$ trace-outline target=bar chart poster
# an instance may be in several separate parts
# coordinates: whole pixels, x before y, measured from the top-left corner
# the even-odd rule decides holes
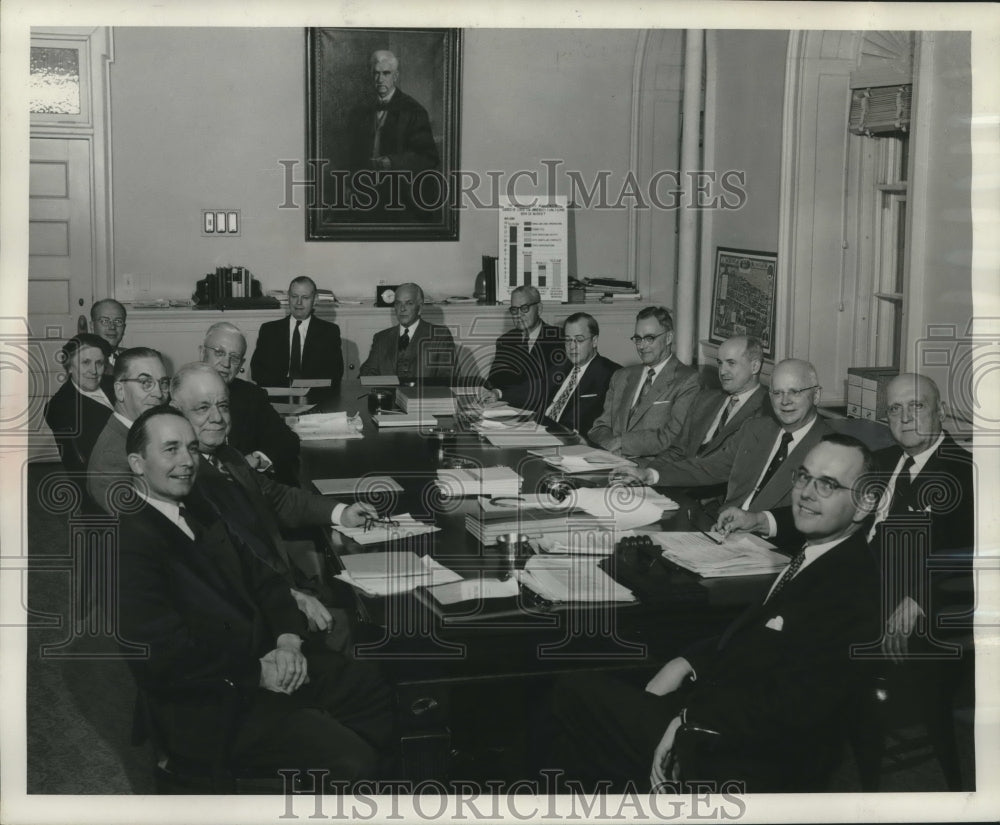
[[[508,299],[514,289],[521,286],[533,286],[538,289],[541,299],[566,303],[568,298],[567,243],[567,197],[557,196],[544,199],[528,196],[524,198],[500,198],[499,224],[498,299]]]

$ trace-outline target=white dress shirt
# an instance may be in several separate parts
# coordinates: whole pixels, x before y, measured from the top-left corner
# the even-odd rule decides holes
[[[137,495],[160,512],[191,539],[194,540],[195,536],[192,530],[185,520],[180,517],[180,511],[178,503],[150,497],[136,488]]]
[[[80,394],[93,400],[113,410],[113,405],[103,390],[99,386],[96,390],[90,391],[84,390],[77,384],[75,380],[71,378],[71,381],[74,387]]]
[[[763,466],[752,491],[740,507],[745,510],[749,510],[750,505],[760,485],[760,481],[780,447],[782,438],[786,431],[782,428],[776,436],[771,450]],[[785,460],[808,433],[815,423],[818,417],[814,414],[813,419],[807,424],[792,432],[792,439],[789,443]]]

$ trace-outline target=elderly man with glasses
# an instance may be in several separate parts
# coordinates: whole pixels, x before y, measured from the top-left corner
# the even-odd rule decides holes
[[[541,318],[542,305],[539,292],[534,286],[521,286],[511,291],[509,312],[514,326],[497,338],[495,355],[480,398],[486,402],[503,401],[516,408],[526,409],[538,414],[543,413],[556,388],[556,384],[567,374],[562,328],[544,323]]]
[[[105,374],[111,376],[117,357],[125,350],[119,346],[123,338],[126,326],[126,311],[124,306],[119,302],[109,297],[98,301],[93,304],[90,311],[92,332],[108,342],[110,353],[105,360]]]
[[[144,347],[123,350],[116,362],[113,375],[115,400],[112,414],[94,445],[87,467],[87,491],[97,504],[108,513],[116,511],[116,490],[125,494],[130,483],[130,475],[125,448],[126,437],[132,424],[145,410],[167,403],[170,399],[170,379],[167,375],[161,354],[156,350]]]
[[[671,314],[665,307],[645,307],[637,315],[634,334],[631,339],[635,345],[641,364],[621,368],[612,377],[603,410],[588,434],[588,439],[609,452],[628,457],[655,456],[667,448],[677,438],[699,386],[697,371],[679,361],[672,352],[673,324]]]
[[[210,365],[228,387],[232,425],[228,440],[229,445],[245,455],[248,463],[259,472],[272,472],[277,480],[293,486],[298,486],[300,443],[298,437],[287,426],[272,406],[265,390],[238,377],[243,371],[248,343],[239,328],[229,322],[218,322],[210,327],[199,350],[201,361]]]

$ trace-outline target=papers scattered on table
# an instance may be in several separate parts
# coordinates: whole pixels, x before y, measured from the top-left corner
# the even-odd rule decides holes
[[[363,424],[359,414],[349,418],[345,412],[321,413],[301,415],[297,417],[289,417],[286,421],[291,429],[304,441],[317,440],[363,438]]]
[[[390,386],[399,386],[399,378],[395,375],[377,375],[373,376],[360,376],[360,384],[367,387]]]
[[[501,402],[487,405],[482,409],[481,413],[482,419],[493,420],[499,420],[515,418],[530,418],[534,416],[531,411],[513,407],[505,403]]]
[[[418,586],[431,586],[461,580],[461,576],[428,556],[419,557],[411,552],[377,552],[346,555],[340,558],[345,568],[337,577],[370,596],[380,596],[411,591]]]
[[[454,396],[478,396],[481,388],[477,385],[473,384],[466,386],[453,386],[449,388]]]
[[[285,415],[283,416],[293,415],[297,416],[314,406],[312,403],[294,403],[276,402],[272,401],[271,405],[279,415]]]
[[[426,591],[440,604],[449,605],[465,601],[479,600],[493,598],[509,598],[516,597],[519,592],[517,579],[512,578],[502,581],[495,578],[473,578],[435,586]]]
[[[437,419],[432,415],[422,411],[403,413],[384,412],[373,416],[372,419],[379,428],[404,427],[433,427],[437,426]]]
[[[437,474],[437,482],[443,495],[447,497],[478,496],[517,496],[522,482],[521,476],[509,467],[503,466],[460,469],[438,469]]]
[[[611,555],[615,549],[616,542],[627,536],[635,535],[634,531],[614,532],[603,530],[567,532],[560,535],[553,533],[534,539],[533,543],[541,553],[560,555],[590,555],[603,557]]]
[[[335,529],[362,545],[366,545],[408,538],[433,532],[440,531],[439,527],[416,520],[408,513],[392,515],[392,521],[397,522],[397,527],[380,522],[366,532],[363,527],[353,527],[337,526]]]
[[[486,438],[492,446],[502,448],[514,448],[548,446],[562,443],[559,438],[542,430],[533,432],[516,431],[496,432],[486,433]]]
[[[649,534],[652,540],[663,549],[663,556],[678,565],[706,578],[776,573],[788,563],[787,557],[770,549],[773,545],[758,537],[748,534],[729,535],[720,546],[706,534],[695,532],[663,532]]]
[[[617,582],[601,569],[594,558],[555,557],[535,555],[527,560],[524,570],[515,571],[519,581],[546,600],[562,602],[632,602],[637,599],[629,590]]]
[[[324,479],[319,479],[312,481],[320,494],[327,495],[344,495],[357,496],[365,494],[378,494],[392,491],[397,492],[403,489],[391,476],[367,476],[362,478]]]
[[[610,487],[576,489],[571,491],[568,501],[572,506],[598,517],[612,520],[616,529],[620,531],[628,530],[660,521],[664,512],[677,510],[679,506],[676,502],[648,487],[619,485]]]
[[[530,452],[543,458],[547,464],[568,473],[595,472],[622,467],[633,467],[637,465],[628,459],[603,450],[592,448],[586,445],[574,445],[557,448],[553,451],[532,450]]]

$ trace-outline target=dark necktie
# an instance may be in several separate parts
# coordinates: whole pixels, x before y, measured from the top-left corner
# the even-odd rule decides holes
[[[895,484],[893,497],[889,512],[892,513],[905,512],[906,508],[913,505],[912,497],[913,493],[912,485],[911,470],[915,463],[913,456],[907,456],[900,472],[896,479]]]
[[[714,439],[725,426],[730,416],[738,401],[737,396],[730,396],[730,397],[723,410],[717,426],[705,443]]]
[[[289,377],[293,379],[300,377],[301,371],[301,344],[300,329],[301,321],[297,320],[292,337],[290,361],[289,362]]]
[[[766,603],[775,597],[795,575],[801,567],[804,561],[805,555],[805,547],[791,560],[789,565],[779,579],[777,583],[765,600]]]
[[[184,504],[179,504],[179,516],[182,522],[186,523],[194,536],[195,540],[199,539],[203,533],[203,529],[200,523],[193,517],[188,509]]]
[[[636,410],[640,405],[651,389],[655,378],[655,369],[651,366],[648,370],[646,378],[641,388],[638,396],[635,402],[629,412],[629,421],[631,419]]]
[[[788,432],[784,432],[781,438],[781,442],[778,449],[761,478],[756,488],[751,504],[775,473],[781,464],[787,459],[789,446],[793,438],[792,434]]]
[[[408,327],[399,338],[398,341],[398,351],[403,351],[407,349],[409,345],[410,341],[410,337]]]

